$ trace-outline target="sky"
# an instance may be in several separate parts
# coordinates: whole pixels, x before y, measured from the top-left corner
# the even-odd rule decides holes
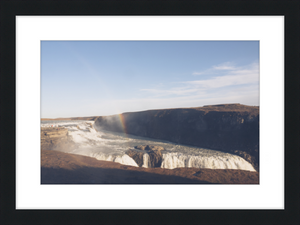
[[[41,118],[77,117],[82,116],[100,116],[155,109],[197,107],[208,105],[234,103],[257,106],[259,105],[259,41],[254,41],[41,41]]]

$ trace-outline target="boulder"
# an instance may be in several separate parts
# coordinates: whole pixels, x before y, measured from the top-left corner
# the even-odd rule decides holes
[[[125,153],[129,156],[135,160],[135,161],[139,166],[140,168],[143,164],[143,158],[144,154],[148,154],[149,155],[149,159],[150,161],[148,166],[151,168],[158,167],[160,167],[162,162],[162,155],[161,151],[166,149],[160,146],[148,145],[141,145],[139,146],[135,146],[135,149],[130,149]]]
[[[150,160],[150,167],[152,168],[157,167],[161,167],[162,159],[162,154],[160,150],[150,150],[146,153],[148,153]]]
[[[143,163],[143,155],[146,153],[138,151],[129,149],[129,150],[126,151],[126,154],[132,158],[137,163],[139,167],[142,167]]]

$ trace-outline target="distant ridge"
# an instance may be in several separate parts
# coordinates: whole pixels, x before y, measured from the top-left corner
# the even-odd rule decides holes
[[[238,103],[231,103],[227,104],[207,105],[196,107],[191,107],[175,108],[155,109],[144,110],[140,111],[128,112],[123,112],[122,114],[134,113],[150,111],[168,110],[183,109],[194,109],[207,112],[210,111],[227,111],[227,112],[231,111],[250,112],[255,111],[260,108],[258,107],[260,106],[253,106],[245,105]],[[86,117],[80,117],[52,118],[41,118],[41,120],[89,120],[93,121],[97,119],[99,116],[88,116]],[[112,114],[115,115],[117,114]]]
[[[239,103],[235,103],[233,104],[226,104],[210,105],[206,105],[198,107],[191,107],[175,108],[155,109],[144,110],[144,111],[127,112],[121,113],[124,114],[136,113],[149,112],[169,111],[176,110],[192,110],[203,111],[206,113],[211,112],[209,111],[222,112],[248,112],[248,113],[256,115],[257,114],[259,110],[259,106],[252,106],[244,105]],[[113,114],[116,115],[118,114]]]
[[[78,117],[62,118],[41,118],[42,122],[44,120],[88,120],[92,121],[96,119],[98,117],[96,116],[91,116],[89,117]]]

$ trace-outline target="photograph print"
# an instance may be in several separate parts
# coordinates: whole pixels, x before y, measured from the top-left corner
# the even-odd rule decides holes
[[[41,184],[199,184],[259,184],[259,41],[41,41]]]

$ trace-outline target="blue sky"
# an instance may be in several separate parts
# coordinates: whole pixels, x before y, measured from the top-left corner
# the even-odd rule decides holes
[[[156,109],[190,107],[197,107],[205,105],[229,103],[239,103],[249,105],[259,105],[259,41],[254,41],[41,41],[41,118],[48,118],[110,115],[120,113]]]

